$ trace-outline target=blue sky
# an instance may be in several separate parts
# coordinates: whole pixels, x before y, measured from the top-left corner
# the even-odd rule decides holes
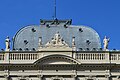
[[[120,49],[120,36],[119,38],[120,32],[120,0],[57,0],[57,18],[60,19],[72,19],[74,25],[84,25],[89,26],[96,30],[99,33],[101,40],[102,41],[105,35],[109,37],[110,37],[110,41],[109,48],[112,49],[117,48],[115,49]],[[5,48],[5,40],[6,36],[10,36],[11,39],[19,29],[25,26],[33,24],[39,25],[40,23],[40,19],[52,19],[54,8],[53,9],[54,1],[55,0],[0,0],[0,49],[3,48]]]

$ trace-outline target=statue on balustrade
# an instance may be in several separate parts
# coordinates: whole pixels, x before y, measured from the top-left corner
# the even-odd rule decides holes
[[[108,44],[110,40],[110,38],[108,38],[105,36],[103,41],[104,45],[104,50],[108,50]]]
[[[10,51],[10,40],[8,36],[7,37],[5,40],[6,47],[5,51]]]

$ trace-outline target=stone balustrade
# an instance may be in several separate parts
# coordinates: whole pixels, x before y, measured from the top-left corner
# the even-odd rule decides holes
[[[120,52],[118,51],[89,51],[91,52],[87,51],[82,51],[80,52],[74,52],[75,55],[76,53],[76,60],[80,61],[82,63],[100,63],[98,62],[103,63],[111,63],[120,64]],[[24,61],[22,62],[27,61],[35,61],[45,56],[44,55],[44,54],[49,54],[48,56],[50,55],[49,52],[45,53],[44,51],[40,52],[42,51],[35,51],[33,52],[0,52],[0,63],[2,63],[9,60],[10,61],[12,62],[17,61]],[[70,53],[69,55],[71,54],[72,56],[72,52],[66,52],[66,54]],[[58,55],[59,54],[63,55],[63,54],[58,52]],[[55,52],[56,53],[57,55],[57,52]],[[65,52],[64,53],[65,55]]]

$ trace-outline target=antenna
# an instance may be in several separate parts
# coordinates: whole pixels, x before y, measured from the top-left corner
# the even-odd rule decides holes
[[[56,0],[54,0],[54,19],[56,19]]]

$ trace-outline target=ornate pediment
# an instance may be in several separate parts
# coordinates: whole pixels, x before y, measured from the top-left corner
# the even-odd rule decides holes
[[[58,31],[54,36],[51,41],[50,41],[45,44],[45,47],[69,47],[67,43],[63,40]]]
[[[64,55],[60,55],[56,54],[55,55],[51,55],[43,57],[34,62],[35,65],[44,65],[48,64],[49,65],[62,64],[82,64],[80,62],[69,56]]]

